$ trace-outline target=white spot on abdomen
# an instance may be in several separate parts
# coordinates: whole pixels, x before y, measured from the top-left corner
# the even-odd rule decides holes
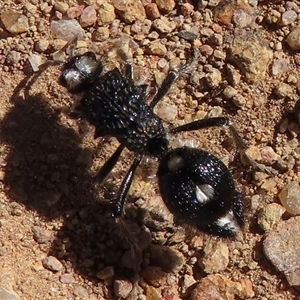
[[[199,202],[203,204],[207,203],[210,201],[214,194],[214,189],[211,185],[207,184],[202,184],[204,185],[196,186],[195,194],[196,192],[196,197]]]
[[[227,214],[217,220],[216,223],[219,227],[223,228],[227,228],[233,232],[234,233],[236,233],[240,228],[240,227],[237,222],[235,218],[232,210],[230,210]]]

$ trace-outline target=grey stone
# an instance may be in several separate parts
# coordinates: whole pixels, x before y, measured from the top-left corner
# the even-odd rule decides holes
[[[3,300],[20,300],[20,297],[14,292],[4,288],[5,287],[0,286],[0,299]]]
[[[263,249],[266,256],[277,269],[285,275],[288,282],[291,286],[300,286],[300,266],[299,262],[300,244],[300,237],[299,233],[300,229],[300,217],[295,217],[279,224],[276,230],[269,233],[266,237],[263,243]]]
[[[44,258],[42,262],[44,267],[49,270],[52,271],[57,272],[62,270],[63,268],[63,266],[61,262],[56,258],[52,256],[51,256]]]

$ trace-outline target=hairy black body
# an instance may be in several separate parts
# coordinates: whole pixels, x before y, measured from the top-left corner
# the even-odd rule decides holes
[[[93,53],[89,52],[81,56],[73,57],[70,62],[66,63],[60,81],[70,92],[75,93],[84,91],[84,95],[77,108],[88,121],[96,127],[96,136],[109,135],[115,137],[121,144],[101,169],[98,176],[101,180],[105,179],[115,165],[125,147],[135,153],[135,158],[122,183],[116,198],[114,216],[121,217],[124,213],[127,193],[131,184],[134,173],[142,158],[147,155],[156,157],[159,161],[157,176],[162,197],[169,210],[179,219],[201,230],[220,236],[233,236],[244,223],[243,207],[240,195],[236,189],[232,175],[224,164],[215,156],[201,149],[183,147],[172,149],[169,145],[167,135],[175,133],[200,129],[214,126],[229,127],[237,143],[239,151],[243,148],[244,144],[235,129],[227,118],[222,117],[199,120],[168,130],[164,125],[162,120],[154,113],[153,109],[166,93],[179,74],[175,71],[170,72],[150,103],[146,104],[146,85],[138,86],[133,83],[131,65],[125,64],[126,70],[124,76],[117,68],[102,74],[102,63],[97,61]]]
[[[142,154],[157,156],[166,150],[168,142],[166,138],[166,133],[162,121],[145,102],[143,92],[133,82],[131,78],[125,78],[117,68],[99,77],[95,85],[86,92],[77,109],[82,112],[88,121],[96,127],[97,135],[110,135],[116,137],[120,143],[124,145],[130,150]]]

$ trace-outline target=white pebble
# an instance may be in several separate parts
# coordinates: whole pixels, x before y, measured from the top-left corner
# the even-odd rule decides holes
[[[162,105],[157,108],[157,113],[163,121],[168,122],[169,122],[173,121],[176,117],[178,113],[178,110],[176,105]]]
[[[288,10],[282,14],[282,20],[281,20],[283,25],[288,25],[294,22],[295,20],[296,22],[297,17],[297,13],[295,11],[291,10]]]
[[[28,59],[31,66],[34,72],[37,72],[39,69],[40,64],[41,66],[41,56],[36,54],[32,54]]]
[[[84,35],[84,31],[81,26],[76,20],[72,19],[70,20],[64,20],[52,21],[50,27],[51,33],[54,38],[61,39],[65,41],[71,42],[75,38],[81,39]]]
[[[294,181],[287,184],[278,195],[281,202],[285,209],[290,213],[294,215],[300,214],[300,196],[299,198],[300,191],[300,187],[298,183]]]

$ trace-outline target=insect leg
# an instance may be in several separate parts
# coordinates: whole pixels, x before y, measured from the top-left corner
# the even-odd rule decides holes
[[[143,155],[138,155],[134,160],[134,161],[123,180],[118,192],[115,204],[115,208],[113,214],[114,217],[122,217],[124,214],[125,207],[126,201],[126,196],[128,192],[132,182],[133,178],[133,176],[140,162],[143,157]]]
[[[179,72],[175,70],[171,70],[173,71],[170,71],[164,80],[162,84],[158,90],[156,94],[152,100],[149,107],[154,108],[159,101],[166,95],[172,85],[177,79],[179,76]]]
[[[237,149],[242,157],[251,165],[255,168],[270,174],[275,174],[275,170],[262,164],[258,163],[248,156],[246,152],[246,145],[235,127],[230,120],[226,117],[216,117],[212,118],[204,119],[194,121],[172,129],[170,131],[171,134],[182,132],[197,130],[212,127],[220,127],[229,128],[230,131],[234,139]]]
[[[126,78],[130,78],[133,82],[133,69],[132,65],[129,60],[126,60],[124,66],[125,70],[124,71],[125,74],[124,74]]]
[[[227,117],[213,117],[211,118],[198,120],[179,126],[172,129],[170,131],[171,135],[176,133],[190,131],[202,129],[213,127],[228,127],[233,126],[230,121]],[[240,140],[242,140],[241,137]]]
[[[100,183],[104,182],[106,178],[116,164],[122,152],[125,147],[121,144],[116,150],[113,154],[105,163],[101,168],[95,177],[96,180]]]
[[[150,107],[154,108],[157,104],[167,93],[171,87],[173,83],[177,80],[179,76],[184,74],[188,74],[195,68],[195,64],[197,59],[197,56],[194,51],[194,55],[192,59],[192,60],[178,70],[171,70],[166,77],[152,100],[150,104]]]

